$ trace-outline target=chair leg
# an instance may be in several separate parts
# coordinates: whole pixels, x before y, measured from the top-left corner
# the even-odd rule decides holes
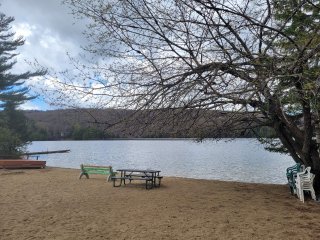
[[[297,195],[300,201],[304,202],[304,199],[303,190],[299,187],[296,188]]]
[[[311,189],[310,192],[311,192],[311,196],[314,201],[316,201],[316,197],[314,189]]]
[[[300,189],[300,199],[304,204],[304,190],[302,189]]]
[[[291,186],[289,186],[291,194],[292,195],[294,195],[294,188]]]
[[[299,199],[300,201],[300,189],[296,188],[296,192],[297,196]]]

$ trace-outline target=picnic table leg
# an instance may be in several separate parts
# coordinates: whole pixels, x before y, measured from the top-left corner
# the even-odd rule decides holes
[[[124,178],[126,174],[126,171],[121,171],[121,177],[124,177],[122,178],[121,178],[121,182],[122,180],[125,186],[126,184],[125,179]]]
[[[156,185],[156,178],[155,173],[152,173],[152,184],[154,188]]]
[[[113,180],[113,187],[120,187],[122,183],[122,179],[120,180],[120,184],[118,185],[115,184],[116,180],[116,178],[111,179]]]
[[[155,178],[158,179],[158,183],[156,183],[156,187],[160,187],[161,183],[161,181],[162,177],[158,176]]]
[[[150,179],[146,179],[146,189],[152,189],[153,187],[153,179],[149,180]],[[152,182],[151,183],[150,187],[148,187],[148,182]]]

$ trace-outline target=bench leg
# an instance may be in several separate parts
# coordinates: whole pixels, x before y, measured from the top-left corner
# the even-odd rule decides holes
[[[110,174],[107,178],[107,182],[110,182],[112,179],[112,175]]]
[[[79,178],[80,180],[84,174],[88,180],[89,179],[89,175],[87,173],[81,172]]]

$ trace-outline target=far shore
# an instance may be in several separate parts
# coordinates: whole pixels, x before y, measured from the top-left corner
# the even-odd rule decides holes
[[[104,141],[128,140],[185,140],[202,141],[229,141],[235,139],[257,139],[255,138],[251,138],[237,137],[235,138],[205,138],[201,140],[198,139],[200,138],[116,138],[98,139],[85,139],[81,140],[69,139],[64,139],[46,140],[34,140],[37,141]]]
[[[296,197],[291,195],[287,185],[261,184],[192,179],[172,177],[164,177],[161,187],[146,191],[143,184],[139,183],[128,184],[124,187],[114,188],[111,182],[106,182],[103,175],[92,175],[90,179],[78,179],[79,170],[75,169],[57,168],[49,167],[45,169],[24,170],[0,170],[1,191],[0,196],[0,239],[10,240],[23,239],[143,239],[291,239],[320,239],[320,223],[319,218],[320,204],[313,201],[307,195],[305,203],[300,202]]]

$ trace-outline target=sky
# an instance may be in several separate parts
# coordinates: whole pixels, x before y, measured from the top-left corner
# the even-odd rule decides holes
[[[17,51],[19,54],[15,67],[15,71],[20,72],[33,69],[27,62],[35,62],[35,60],[41,65],[47,68],[53,69],[56,71],[62,71],[69,67],[70,62],[68,54],[73,57],[77,57],[82,52],[81,47],[86,45],[86,41],[82,33],[85,29],[85,24],[83,21],[74,19],[68,6],[62,4],[60,0],[0,0],[0,11],[7,16],[13,16],[15,20],[12,25],[12,29],[16,34],[24,37],[25,41],[24,46],[19,47]],[[56,108],[49,105],[47,100],[39,96],[37,99],[27,102],[21,106],[22,109],[47,110]],[[32,85],[32,91],[37,92],[37,86]]]

